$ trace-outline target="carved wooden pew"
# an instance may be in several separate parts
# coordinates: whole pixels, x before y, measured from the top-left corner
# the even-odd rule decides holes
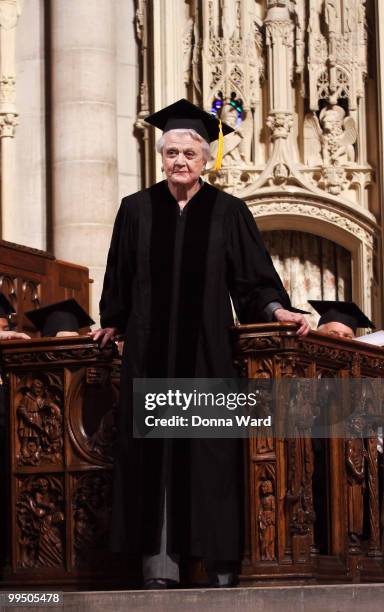
[[[76,584],[80,586],[117,586],[129,583],[129,563],[116,556],[108,555],[107,546],[111,500],[114,430],[114,418],[118,397],[119,360],[115,360],[111,349],[102,351],[88,336],[0,343],[2,368],[6,375],[9,398],[8,435],[9,440],[7,517],[9,536],[7,562],[3,570],[3,584]]]
[[[87,312],[89,305],[89,287],[90,281],[88,268],[68,262],[57,260],[50,253],[0,240],[0,290],[11,303],[17,313],[13,319],[17,330],[26,332],[30,335],[35,335],[36,333],[30,321],[24,316],[24,312],[62,300],[74,297]]]
[[[245,554],[242,566],[242,580],[247,583],[278,577],[285,581],[293,579],[355,581],[382,581],[384,577],[383,550],[384,513],[383,490],[383,455],[377,452],[377,433],[370,438],[332,439],[316,440],[321,452],[314,453],[313,441],[309,438],[294,439],[252,438],[247,442],[246,457]],[[242,376],[250,378],[335,378],[384,377],[384,349],[312,332],[305,338],[296,337],[294,325],[273,323],[241,326],[235,329],[234,342],[236,359]],[[321,499],[314,499],[314,471],[322,458],[322,489],[317,492]],[[316,533],[316,528],[320,522],[322,533]]]

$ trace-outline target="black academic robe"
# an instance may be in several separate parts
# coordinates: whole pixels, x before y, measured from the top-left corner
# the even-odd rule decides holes
[[[271,301],[278,301],[289,308],[290,302],[263,243],[251,213],[244,202],[205,183],[181,211],[164,180],[154,186],[123,199],[115,222],[100,305],[102,327],[118,327],[125,335],[122,367],[117,448],[115,467],[111,543],[113,550],[127,548],[151,554],[159,551],[164,485],[167,490],[168,531],[167,550],[171,553],[179,553],[215,560],[238,560],[241,554],[242,449],[240,441],[231,439],[132,440],[131,382],[134,377],[234,377],[230,333],[233,320],[230,295],[241,323],[261,321],[264,307]]]

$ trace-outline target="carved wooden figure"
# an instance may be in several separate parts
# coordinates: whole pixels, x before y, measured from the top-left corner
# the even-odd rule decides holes
[[[275,544],[276,530],[275,526],[276,522],[276,510],[275,497],[273,493],[273,483],[269,480],[261,481],[260,490],[260,508],[258,517],[259,519],[259,531],[261,555],[261,560],[273,560],[276,558],[275,551]]]
[[[17,406],[18,427],[17,431],[20,444],[19,462],[26,465],[38,465],[42,462],[47,461],[59,464],[62,460],[62,410],[56,402],[52,393],[41,378],[34,376],[30,385],[21,390],[21,398]]]
[[[19,555],[18,564],[22,567],[38,568],[39,566],[46,567],[62,567],[64,563],[64,544],[65,540],[63,504],[63,486],[60,478],[36,476],[22,482],[16,505],[17,511]]]

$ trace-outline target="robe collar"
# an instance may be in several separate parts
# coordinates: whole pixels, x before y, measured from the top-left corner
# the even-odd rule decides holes
[[[183,209],[184,211],[188,206],[189,208],[190,203],[196,199],[197,199],[197,197],[202,191],[207,184],[200,176],[198,180],[199,180],[200,187],[199,189],[186,204]],[[170,199],[177,204],[177,205],[179,209],[179,205],[177,201],[172,194],[169,188],[167,179],[164,179],[163,183],[166,191]]]

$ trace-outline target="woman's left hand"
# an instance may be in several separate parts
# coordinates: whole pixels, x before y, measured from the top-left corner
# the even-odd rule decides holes
[[[292,312],[283,308],[279,308],[274,311],[274,316],[277,321],[282,322],[286,322],[295,323],[300,326],[296,333],[301,336],[306,336],[310,330],[310,326],[304,315],[302,314]]]

